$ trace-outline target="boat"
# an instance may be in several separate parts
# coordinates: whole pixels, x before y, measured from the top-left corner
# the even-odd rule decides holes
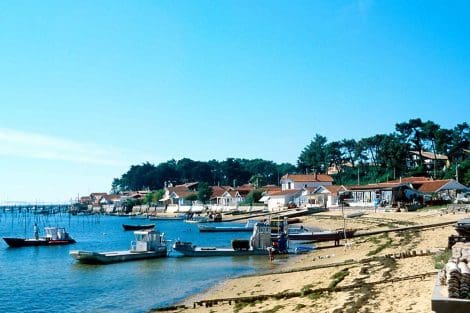
[[[260,221],[257,220],[248,220],[245,225],[239,226],[222,226],[202,225],[198,225],[199,231],[202,232],[252,232],[254,228],[254,225]]]
[[[68,253],[80,263],[89,264],[106,264],[119,262],[132,261],[146,259],[158,258],[167,256],[167,248],[163,233],[155,230],[141,230],[133,232],[135,236],[135,241],[132,241],[130,250],[102,252],[97,252],[78,250],[73,250]]]
[[[346,229],[346,231],[342,229],[333,230],[317,231],[310,231],[307,229],[302,227],[297,229],[289,228],[288,231],[288,236],[289,240],[316,241],[314,242],[327,241],[339,241],[340,239],[351,238],[357,230],[350,229]]]
[[[209,217],[197,215],[198,216],[191,216],[188,218],[184,220],[184,222],[189,223],[206,223],[210,221]]]
[[[3,238],[6,243],[11,247],[41,246],[45,246],[64,245],[76,243],[76,241],[66,232],[65,228],[59,227],[45,227],[44,230],[46,235],[43,237],[38,237],[37,227],[35,224],[35,238],[17,238],[7,237]]]
[[[454,226],[455,230],[459,233],[460,236],[470,237],[470,218],[465,218],[458,221],[457,222]]]
[[[151,229],[155,227],[155,224],[142,224],[138,225],[126,224],[122,224],[123,228],[127,231],[132,230],[138,230]]]
[[[240,256],[263,255],[268,255],[273,247],[271,236],[271,228],[269,224],[265,223],[256,223],[253,230],[253,233],[249,240],[232,240],[232,244],[231,247],[196,246],[190,242],[186,242],[176,241],[173,246],[173,250],[177,251],[185,256],[198,257],[225,256]],[[277,241],[278,251],[284,252],[287,250],[286,246],[286,242],[278,242]]]
[[[360,217],[366,214],[366,212],[362,211],[356,211],[358,212],[353,212],[346,215],[345,217],[348,218],[353,218]]]
[[[181,213],[183,214],[171,215],[152,215],[148,217],[148,219],[153,220],[158,220],[163,221],[168,220],[172,221],[173,220],[184,220],[187,218],[187,214],[185,213]]]

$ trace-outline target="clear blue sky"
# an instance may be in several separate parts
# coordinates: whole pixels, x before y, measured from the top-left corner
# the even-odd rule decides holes
[[[62,201],[94,191],[109,191],[112,179],[121,175],[132,165],[148,161],[155,163],[186,157],[196,160],[223,159],[229,157],[256,158],[295,163],[301,151],[318,132],[330,141],[346,138],[358,139],[381,133],[393,133],[395,123],[419,117],[424,120],[431,120],[448,129],[470,119],[470,5],[468,1],[108,1],[0,1],[0,202],[16,200],[39,201]]]

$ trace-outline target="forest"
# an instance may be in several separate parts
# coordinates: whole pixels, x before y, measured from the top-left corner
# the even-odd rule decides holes
[[[208,161],[197,161],[186,158],[179,160],[171,160],[155,165],[149,162],[133,166],[119,178],[114,178],[111,192],[116,193],[124,191],[148,189],[153,190],[162,189],[166,183],[178,184],[195,181],[204,182],[210,185],[223,185],[238,186],[249,182],[257,187],[272,184],[279,184],[280,177],[287,173],[327,173],[329,168],[336,168],[336,173],[332,175],[336,184],[353,185],[381,182],[409,176],[428,176],[436,179],[459,178],[459,182],[469,186],[470,180],[470,127],[466,121],[450,129],[444,128],[432,121],[425,121],[418,118],[395,124],[395,131],[390,134],[379,134],[358,140],[350,139],[329,142],[325,136],[316,134],[300,153],[296,165],[289,163],[278,164],[272,161],[260,159],[227,158],[223,161],[212,160]],[[436,164],[426,164],[421,151],[431,152],[435,155],[446,155],[449,161],[447,165],[438,168]],[[412,151],[416,151],[418,155],[417,163],[410,167]]]

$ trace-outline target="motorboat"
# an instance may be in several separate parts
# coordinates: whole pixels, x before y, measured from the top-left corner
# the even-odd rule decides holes
[[[202,224],[204,225],[198,225],[199,231],[202,232],[252,232],[254,228],[254,225],[260,221],[257,220],[248,220],[245,225],[235,226],[218,226],[208,225]]]
[[[127,231],[134,230],[140,230],[151,229],[155,227],[155,224],[142,224],[138,225],[126,224],[122,224],[123,228]]]
[[[7,237],[3,238],[6,243],[11,247],[41,246],[45,246],[64,245],[76,243],[76,241],[66,232],[65,228],[61,227],[44,227],[45,237],[39,237],[35,225],[35,238],[23,238]]]
[[[176,241],[173,246],[173,250],[177,251],[185,256],[198,257],[223,256],[239,256],[262,255],[268,255],[273,248],[271,236],[271,226],[267,223],[261,223],[259,222],[254,225],[253,233],[249,240],[232,240],[232,244],[231,247],[227,247],[197,246],[190,242],[186,242]],[[277,252],[282,251],[282,252],[287,251],[286,247],[287,243],[278,241],[277,244],[278,248]]]
[[[135,240],[131,242],[130,250],[119,251],[99,252],[76,250],[70,251],[69,254],[75,259],[81,263],[88,264],[106,264],[119,262],[132,261],[146,259],[158,258],[167,256],[167,248],[166,241],[164,238],[164,234],[156,230],[140,230],[134,232]]]

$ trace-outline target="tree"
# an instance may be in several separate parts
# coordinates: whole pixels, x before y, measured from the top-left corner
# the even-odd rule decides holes
[[[316,134],[314,139],[310,143],[309,145],[304,148],[300,155],[298,159],[298,167],[301,172],[309,172],[314,171],[319,173],[326,169],[327,164],[325,164],[326,160],[326,148],[327,138],[318,134]]]
[[[210,200],[210,199],[212,195],[212,189],[210,185],[204,182],[201,183],[199,183],[197,197],[197,199],[203,203],[205,203]]]
[[[259,189],[255,189],[251,191],[247,194],[247,195],[244,202],[252,205],[254,203],[259,202],[259,199],[261,199],[263,191]]]

